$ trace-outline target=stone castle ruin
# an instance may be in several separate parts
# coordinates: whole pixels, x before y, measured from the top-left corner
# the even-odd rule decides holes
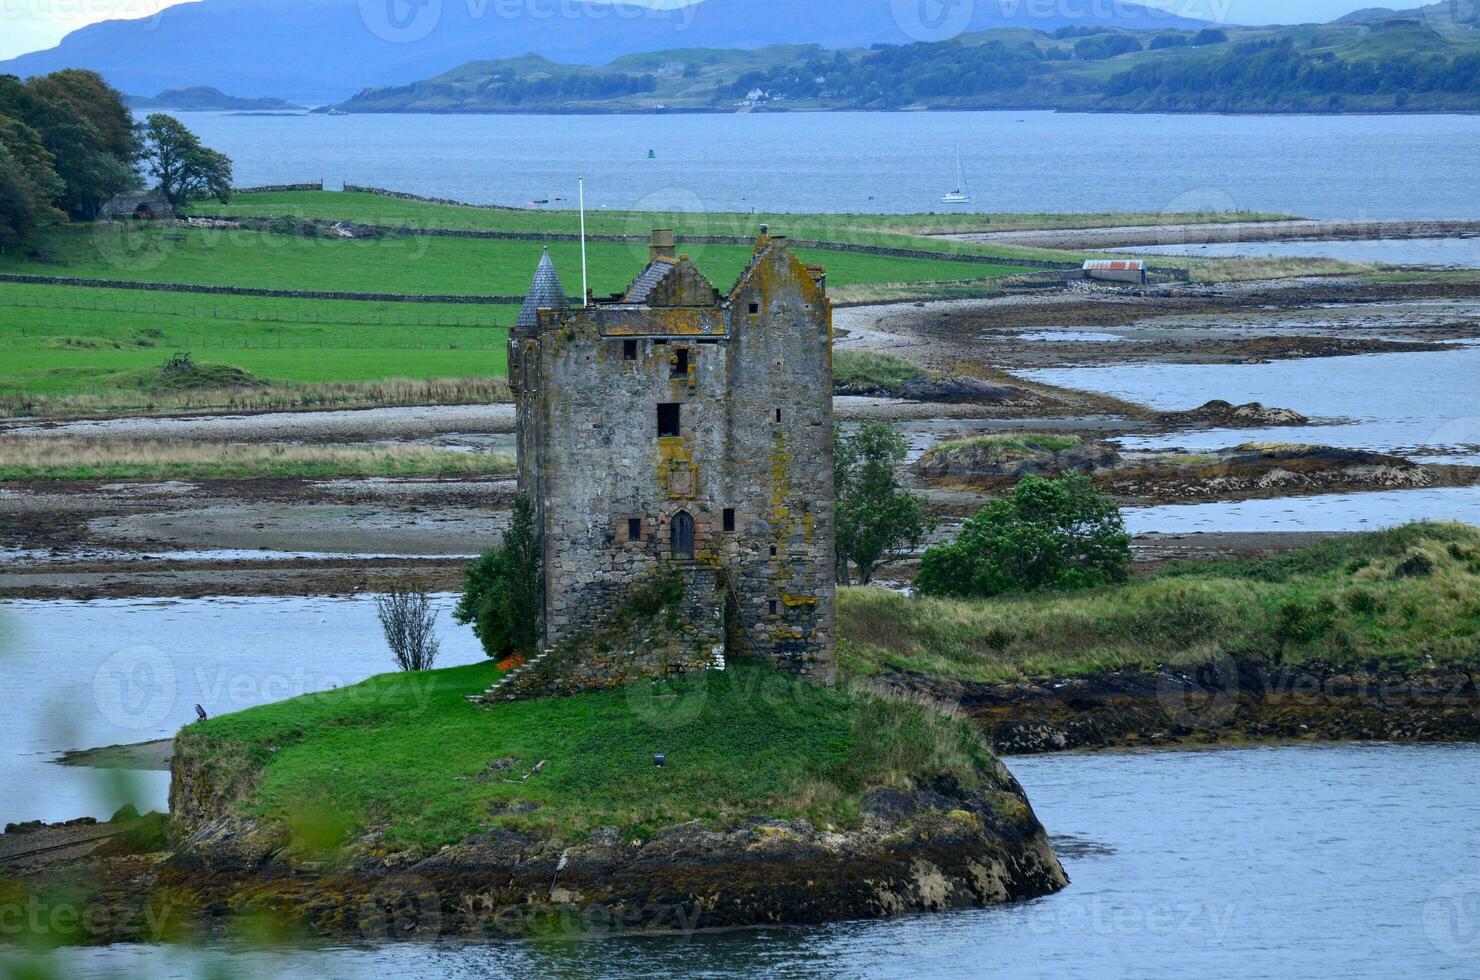
[[[805,265],[763,227],[749,264],[733,287],[722,295],[677,248],[672,232],[653,232],[648,264],[624,292],[583,305],[569,303],[546,251],[509,341],[509,375],[516,402],[520,491],[531,500],[544,557],[543,653],[482,697],[492,700],[611,686],[635,679],[724,666],[726,656],[755,656],[818,682],[832,683],[835,659],[831,319],[824,269]]]

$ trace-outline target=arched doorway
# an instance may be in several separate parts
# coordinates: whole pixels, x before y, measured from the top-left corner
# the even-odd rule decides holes
[[[681,511],[673,516],[671,523],[671,554],[674,559],[692,559],[694,555],[694,525],[692,517],[686,512]]]

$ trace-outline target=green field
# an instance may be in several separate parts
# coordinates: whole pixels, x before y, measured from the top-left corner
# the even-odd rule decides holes
[[[1287,220],[1290,215],[1247,212],[1168,213],[1132,212],[1005,214],[805,214],[704,211],[695,201],[655,201],[660,210],[636,212],[590,209],[586,217],[590,235],[647,236],[654,227],[672,228],[681,236],[752,236],[763,222],[775,233],[801,239],[927,250],[942,253],[1075,261],[1074,253],[962,242],[930,236],[952,233],[1236,221]],[[225,206],[213,201],[199,203],[194,209],[202,215],[319,218],[397,227],[537,233],[578,234],[579,220],[570,200],[555,202],[548,208],[493,209],[402,200],[364,192],[286,191],[238,194]]]
[[[523,296],[542,250],[539,242],[416,236],[353,240],[270,234],[265,232],[123,227],[75,226],[50,232],[37,244],[44,261],[15,253],[0,257],[0,272],[50,276],[313,291],[437,295]],[[827,266],[830,285],[981,279],[1018,273],[1022,269],[974,262],[888,257],[823,250],[799,249],[801,260]],[[644,245],[592,244],[588,250],[590,283],[598,295],[620,291],[642,271],[648,256]],[[753,249],[738,245],[693,245],[682,249],[722,291],[742,274]],[[569,293],[580,295],[580,252],[578,244],[557,242],[549,247]]]
[[[515,305],[334,301],[0,283],[0,413],[13,415],[372,404],[383,397],[481,400],[490,394],[487,387],[343,390],[343,386],[492,380],[504,375],[506,331],[516,313]],[[28,248],[0,255],[0,272],[35,276],[329,292],[518,297],[525,291],[544,242],[399,235],[353,240],[242,229],[165,228],[134,225],[76,225],[49,230]],[[926,234],[986,227],[1067,227],[1163,220],[1157,215],[954,216],[950,215],[779,215],[684,213],[614,213],[597,209],[588,214],[591,234],[645,236],[654,226],[673,226],[682,235],[752,235],[761,223],[798,238],[894,246],[937,253],[940,258],[904,258],[822,249],[797,249],[802,260],[827,267],[829,286],[838,302],[992,295],[994,281],[1026,270],[960,256],[1025,255],[1072,261],[1074,254],[956,242]],[[412,202],[367,193],[267,192],[238,195],[229,205],[201,205],[198,210],[232,215],[313,217],[397,226],[573,234],[579,225],[572,211],[502,210]],[[255,385],[249,397],[238,391],[213,400],[198,392],[158,396],[158,371],[166,357],[188,351],[198,364],[241,369]],[[648,259],[644,244],[591,243],[588,252],[590,284],[598,296],[622,290]],[[738,278],[752,254],[749,245],[687,245],[680,246],[722,291]],[[557,241],[549,246],[570,296],[580,295],[579,245]]]
[[[0,396],[68,394],[140,387],[175,351],[189,351],[199,363],[234,365],[267,382],[290,384],[443,378],[500,377],[505,371],[505,340],[517,309],[510,306],[300,300],[11,284],[0,284]]]

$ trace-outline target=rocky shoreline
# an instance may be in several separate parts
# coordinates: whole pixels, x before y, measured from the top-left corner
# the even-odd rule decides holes
[[[1007,684],[982,683],[906,673],[893,675],[888,682],[900,689],[958,704],[985,731],[994,750],[1006,756],[1077,750],[1300,741],[1384,741],[1418,743],[1480,740],[1480,671],[1439,670],[1402,673],[1331,668],[1318,665],[1290,669],[1259,660],[1222,657],[1207,663],[1149,671],[1111,672],[1083,678],[1058,678]]]
[[[241,787],[214,786],[185,752],[173,759],[171,846],[130,833],[131,823],[20,829],[0,838],[0,848],[32,859],[9,864],[10,883],[41,908],[87,882],[77,930],[49,935],[53,941],[88,943],[182,941],[229,937],[268,921],[281,939],[323,937],[355,941],[451,938],[475,939],[708,930],[784,924],[803,925],[969,908],[1039,897],[1066,887],[1067,878],[1018,782],[999,764],[988,788],[967,791],[948,778],[927,781],[909,790],[874,788],[859,799],[861,826],[841,831],[801,821],[753,817],[725,829],[694,821],[659,828],[644,839],[616,827],[598,827],[578,840],[506,829],[476,834],[424,856],[388,849],[375,831],[333,853],[310,848],[288,827],[226,812]],[[21,836],[37,834],[69,843],[41,857]]]

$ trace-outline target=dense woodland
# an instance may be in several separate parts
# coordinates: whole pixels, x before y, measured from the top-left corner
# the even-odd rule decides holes
[[[107,85],[96,73],[79,70],[67,70],[22,81],[12,76],[0,76],[0,247],[28,236],[39,226],[69,219],[90,220],[110,197],[138,186],[141,180],[134,167],[139,152],[132,119],[119,93]]]
[[[1030,41],[969,44],[957,41],[879,48],[856,58],[840,53],[744,73],[716,93],[716,103],[732,102],[758,90],[770,101],[823,100],[854,108],[894,108],[930,102],[1176,110],[1341,109],[1348,98],[1386,97],[1389,106],[1480,106],[1480,52],[1414,46],[1379,57],[1343,58],[1331,51],[1303,50],[1290,38],[1230,44],[1224,32],[1137,34],[1116,32],[1082,35],[1067,30],[1059,38],[1073,40],[1072,48],[1045,47]],[[1174,56],[1127,61],[1124,69],[1104,78],[1062,70],[1062,62],[1099,62],[1135,52],[1186,48]]]
[[[122,95],[92,71],[69,69],[22,81],[14,76],[0,75],[0,248],[33,237],[39,228],[70,220],[91,221],[114,195],[142,188],[147,181],[176,206],[196,197],[213,196],[224,201],[229,194],[232,170],[229,158],[202,145],[191,131],[172,117],[157,114],[136,125]]]
[[[656,88],[656,76],[613,71],[600,72],[551,64],[549,70],[535,75],[524,74],[513,68],[496,70],[471,85],[455,79],[434,79],[405,86],[372,90],[362,93],[344,107],[358,111],[374,111],[382,107],[395,112],[407,104],[425,111],[434,111],[441,106],[457,105],[459,112],[502,108],[511,109],[575,102],[598,101],[654,92]]]
[[[1274,42],[1257,42],[1235,46],[1220,58],[1209,60],[1181,60],[1141,64],[1109,79],[1104,94],[1108,101],[1129,100],[1184,108],[1222,109],[1264,104],[1276,107],[1298,96],[1326,97],[1329,108],[1340,108],[1344,97],[1390,95],[1400,107],[1417,96],[1448,95],[1480,99],[1480,51],[1448,57],[1438,54],[1396,54],[1381,59],[1343,60],[1329,52],[1313,53],[1299,50],[1290,39]]]

